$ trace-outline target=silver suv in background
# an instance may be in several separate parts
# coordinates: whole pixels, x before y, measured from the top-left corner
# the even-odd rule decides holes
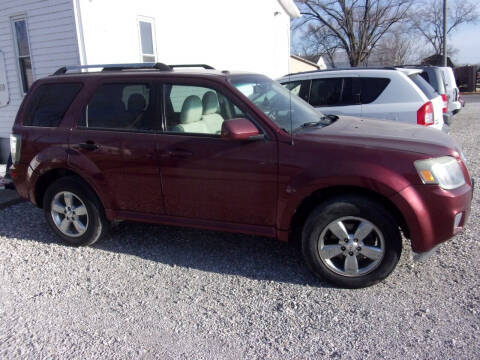
[[[444,128],[443,112],[444,102],[442,98],[420,75],[422,70],[406,68],[391,68],[359,68],[337,69],[290,74],[278,80],[282,84],[325,114],[358,116],[396,121],[432,127],[440,130]]]

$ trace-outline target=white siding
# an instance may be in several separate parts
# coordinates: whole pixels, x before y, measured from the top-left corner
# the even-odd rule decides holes
[[[75,20],[72,0],[0,0],[0,48],[5,54],[7,76],[10,95],[10,104],[0,109],[0,138],[8,137],[17,111],[23,97],[20,85],[13,33],[11,26],[11,17],[22,14],[26,16],[30,46],[30,54],[32,62],[34,80],[47,76],[63,65],[70,64],[78,64],[79,60]]]
[[[149,17],[155,20],[157,61],[169,64],[194,63],[205,63],[220,69],[252,71],[265,74],[275,78],[285,75],[288,71],[290,48],[290,18],[277,0],[177,0],[173,1],[141,0],[130,1],[105,0],[101,1],[81,1],[80,5],[87,64],[141,62],[140,42],[137,21],[138,17]]]

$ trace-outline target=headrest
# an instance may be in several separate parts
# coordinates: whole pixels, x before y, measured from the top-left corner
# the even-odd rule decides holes
[[[203,115],[213,114],[214,113],[218,113],[219,109],[219,105],[218,98],[216,93],[212,91],[209,91],[204,94],[202,99],[203,109]]]
[[[199,97],[194,95],[190,95],[192,96],[187,97],[184,102],[181,110],[180,119],[180,124],[186,124],[200,121],[202,114],[202,103]]]
[[[144,110],[146,105],[145,97],[140,94],[136,93],[131,95],[130,96],[128,100],[128,111],[133,112],[140,112]]]

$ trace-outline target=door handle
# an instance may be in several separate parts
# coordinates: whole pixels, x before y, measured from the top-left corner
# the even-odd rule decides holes
[[[194,154],[190,151],[181,149],[174,149],[172,150],[167,150],[161,153],[161,156],[164,157],[169,157],[186,158],[191,156]]]
[[[99,146],[92,141],[87,141],[84,143],[80,143],[78,144],[79,148],[89,151],[91,151],[95,150],[99,148]]]

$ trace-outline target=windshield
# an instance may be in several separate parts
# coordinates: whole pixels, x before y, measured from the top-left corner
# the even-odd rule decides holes
[[[290,92],[280,84],[266,77],[256,76],[245,76],[237,78],[232,78],[232,84],[241,92],[260,110],[282,129],[289,133],[293,127],[293,130],[300,128],[307,123],[318,123],[324,116],[310,105],[300,98]],[[328,124],[319,124],[323,126]]]

